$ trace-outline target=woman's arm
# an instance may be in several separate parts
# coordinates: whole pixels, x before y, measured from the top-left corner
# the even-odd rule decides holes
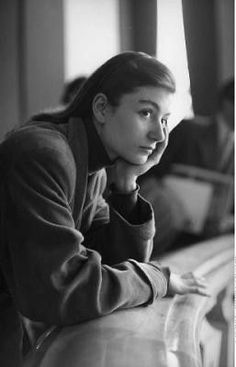
[[[167,279],[157,267],[128,259],[113,266],[103,264],[99,252],[84,247],[84,235],[75,228],[70,206],[70,201],[73,195],[73,183],[71,179],[71,171],[73,167],[61,148],[59,153],[53,146],[46,149],[26,151],[21,154],[16,155],[14,164],[4,183],[4,202],[1,206],[5,213],[4,232],[6,243],[3,269],[11,286],[11,292],[21,313],[32,320],[45,322],[51,324],[67,325],[104,315],[120,308],[126,308],[149,303],[158,297],[165,296],[167,289]]]

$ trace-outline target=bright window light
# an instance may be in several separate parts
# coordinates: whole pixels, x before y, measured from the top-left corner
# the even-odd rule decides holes
[[[174,113],[173,116],[176,121],[172,121],[172,129],[174,124],[177,124],[182,118],[189,118],[193,116],[192,107],[192,101],[190,93],[190,82],[188,68],[183,19],[182,2],[181,0],[157,0],[157,59],[167,65],[174,75],[176,80],[177,90]]]
[[[94,0],[64,0],[64,26],[65,60],[65,79],[69,80],[81,75],[89,75],[98,67],[108,59],[118,53],[120,45],[119,32],[119,15],[118,0],[104,0],[100,1]]]

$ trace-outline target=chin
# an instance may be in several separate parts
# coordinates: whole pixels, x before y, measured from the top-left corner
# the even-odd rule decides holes
[[[136,156],[131,158],[131,157],[128,159],[125,160],[129,161],[131,164],[136,165],[142,165],[146,163],[148,158],[148,156],[147,156],[141,155],[143,156]]]

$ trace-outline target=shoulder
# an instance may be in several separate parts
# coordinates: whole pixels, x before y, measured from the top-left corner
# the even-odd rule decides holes
[[[69,185],[74,184],[76,177],[76,166],[74,157],[72,151],[65,135],[57,129],[53,129],[37,126],[25,126],[11,133],[5,141],[1,144],[0,151],[0,161],[1,171],[6,172],[18,172],[37,177],[44,175],[48,177],[53,177],[63,183],[67,182]]]
[[[48,126],[38,125],[29,125],[23,126],[10,133],[7,137],[3,143],[4,143],[13,149],[14,147],[22,151],[29,150],[35,150],[60,144],[66,141],[65,137],[57,128],[53,128],[52,124],[48,124]]]
[[[10,134],[5,141],[1,144],[2,148],[1,150],[10,156],[14,159],[24,156],[24,157],[31,156],[37,156],[44,157],[49,160],[58,158],[62,159],[64,156],[64,159],[72,158],[72,152],[66,137],[64,134],[55,128],[45,127],[34,125],[30,125],[18,129]]]

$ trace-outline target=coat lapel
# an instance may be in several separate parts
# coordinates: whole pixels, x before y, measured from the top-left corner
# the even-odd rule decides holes
[[[85,127],[83,121],[79,118],[72,118],[69,120],[68,133],[68,140],[75,159],[76,167],[76,185],[74,199],[72,205],[73,216],[75,223],[77,230],[80,226],[82,218],[82,213],[83,207],[85,200],[87,188],[88,166],[88,145],[86,132]]]

